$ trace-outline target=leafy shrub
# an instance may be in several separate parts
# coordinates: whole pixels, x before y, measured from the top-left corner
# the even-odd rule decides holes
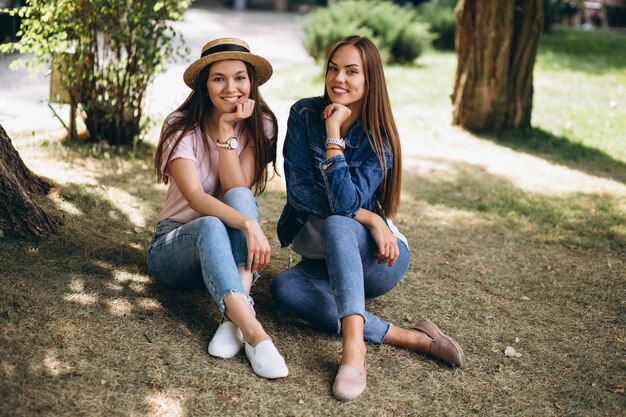
[[[181,54],[181,49],[174,49],[170,43],[177,35],[169,21],[181,18],[183,10],[189,6],[191,0],[26,0],[26,6],[18,11],[22,21],[20,32],[21,40],[0,47],[2,52],[16,51],[33,55],[31,60],[19,60],[11,64],[14,69],[23,66],[35,71],[50,62],[53,56],[62,75],[61,84],[68,92],[71,102],[79,104],[85,116],[85,122],[91,138],[105,140],[111,144],[131,144],[137,141],[143,129],[142,107],[146,90],[155,75],[163,70],[164,63],[170,58]]]
[[[419,22],[412,22],[401,31],[396,40],[392,48],[391,52],[396,62],[405,64],[414,62],[422,53],[426,44],[433,40],[433,35],[430,33],[427,25]],[[416,42],[414,39],[422,39],[428,41]]]
[[[456,17],[454,9],[458,0],[434,0],[423,4],[419,8],[420,18],[430,25],[430,32],[436,35],[432,43],[435,47],[441,49],[455,49]]]
[[[371,38],[373,34],[371,29],[362,26],[359,19],[351,19],[346,13],[355,13],[359,8],[357,2],[346,2],[328,7],[318,8],[307,15],[302,24],[303,35],[302,40],[302,44],[309,55],[317,62],[324,62],[330,50],[334,44],[345,36],[354,35],[366,36]]]
[[[415,9],[408,7],[404,8],[387,1],[365,0],[346,0],[336,2],[325,8],[318,8],[311,12],[304,20],[302,24],[303,35],[302,44],[311,57],[318,62],[323,62],[332,46],[343,37],[350,35],[368,36],[378,47],[384,62],[411,62],[415,60],[432,39],[425,30],[419,30],[415,24],[417,20]],[[398,45],[399,39],[402,45]],[[411,46],[411,42],[417,44]],[[412,37],[406,36],[410,33]]]

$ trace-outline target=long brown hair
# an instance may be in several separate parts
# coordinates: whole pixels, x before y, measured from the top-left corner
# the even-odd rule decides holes
[[[363,61],[365,80],[365,94],[361,114],[363,129],[367,134],[370,143],[379,161],[383,174],[383,180],[376,193],[376,198],[384,215],[388,217],[394,217],[399,207],[401,189],[402,169],[402,156],[399,136],[391,109],[381,58],[378,50],[372,41],[365,37],[357,36],[347,36],[334,45],[329,54],[326,67],[327,74],[331,59],[339,48],[350,45],[357,49]],[[385,147],[392,155],[392,165],[387,175],[387,165],[384,154]],[[328,99],[328,94],[325,90],[324,98]]]
[[[174,141],[165,163],[169,163],[169,158],[187,133],[199,127],[204,143],[208,148],[208,140],[205,121],[209,115],[213,105],[208,95],[207,82],[210,66],[208,65],[199,72],[194,90],[190,94],[181,106],[176,109],[180,116],[168,118],[163,125],[155,155],[155,172],[158,182],[168,183],[168,178],[161,170],[164,157],[163,153],[170,140]],[[268,164],[272,164],[274,173],[276,173],[277,119],[260,94],[254,70],[251,64],[244,62],[246,66],[251,85],[249,98],[256,102],[251,116],[243,120],[243,128],[254,142],[255,154],[255,171],[254,192],[257,196],[264,191],[268,178]],[[263,122],[264,117],[269,117],[273,125],[273,136],[267,138]]]

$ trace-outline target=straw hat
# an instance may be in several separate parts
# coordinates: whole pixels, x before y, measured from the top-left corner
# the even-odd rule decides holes
[[[265,59],[261,57],[250,53],[249,45],[245,42],[236,38],[219,38],[209,42],[202,47],[201,57],[190,65],[185,71],[183,77],[186,84],[193,89],[195,85],[198,75],[203,68],[212,63],[223,60],[240,60],[251,64],[254,68],[256,77],[259,85],[264,84],[271,76],[273,72],[271,64]]]

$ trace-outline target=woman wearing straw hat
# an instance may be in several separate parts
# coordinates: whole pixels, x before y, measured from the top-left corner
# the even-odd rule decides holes
[[[276,117],[261,97],[258,88],[272,76],[272,67],[267,60],[251,53],[246,43],[236,38],[220,38],[207,43],[202,50],[201,56],[184,71],[184,82],[193,90],[183,104],[165,119],[155,157],[156,178],[169,186],[148,255],[148,268],[159,283],[174,288],[206,287],[219,307],[223,319],[208,347],[209,354],[223,358],[234,357],[243,347],[255,373],[266,378],[280,378],[289,375],[284,360],[255,316],[252,299],[249,294],[254,278],[270,259],[270,246],[258,222],[258,206],[251,188],[258,194],[264,190],[268,176],[268,163],[275,167],[277,128]]]

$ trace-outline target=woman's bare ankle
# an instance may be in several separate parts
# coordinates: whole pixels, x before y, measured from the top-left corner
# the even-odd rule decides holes
[[[247,328],[245,332],[242,328],[242,332],[244,337],[244,341],[253,347],[255,347],[263,341],[270,339],[269,335],[264,331],[262,327],[259,329],[250,329],[249,331]]]
[[[353,367],[362,372],[366,371],[365,370],[365,365],[366,347],[364,343],[352,343],[348,344],[344,344],[342,358],[340,364],[343,365],[348,365]]]
[[[418,353],[430,354],[432,339],[425,334],[419,331],[411,329],[406,329],[395,326],[391,326],[383,341],[383,343],[401,347],[412,350]]]

